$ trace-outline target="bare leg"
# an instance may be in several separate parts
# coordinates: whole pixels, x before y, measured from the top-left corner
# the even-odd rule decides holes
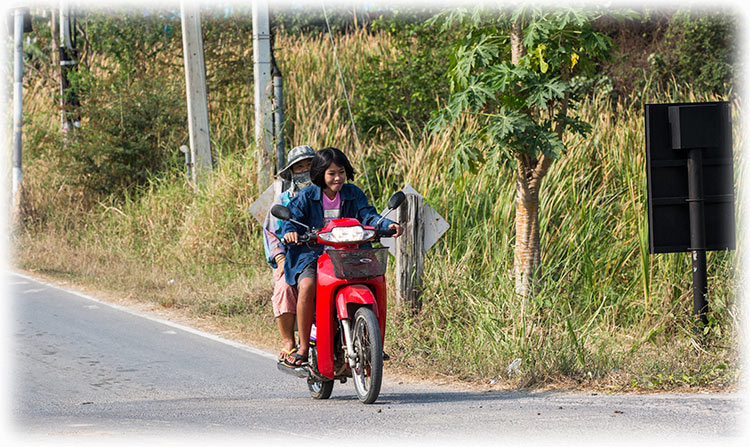
[[[296,317],[296,315],[292,313],[283,313],[276,319],[283,343],[283,349],[290,352],[295,346],[294,328]]]
[[[298,352],[302,357],[308,355],[311,327],[313,322],[313,318],[315,301],[315,279],[307,277],[300,280],[298,284],[297,319],[297,327],[299,334],[300,346]]]

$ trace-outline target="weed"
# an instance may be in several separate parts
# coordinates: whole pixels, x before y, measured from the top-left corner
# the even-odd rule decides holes
[[[514,200],[513,163],[484,152],[475,172],[447,175],[447,157],[465,133],[477,130],[470,117],[434,135],[396,128],[392,137],[367,140],[360,161],[327,37],[279,34],[277,58],[285,75],[287,136],[292,145],[339,146],[370,171],[370,186],[355,178],[380,210],[392,192],[410,183],[451,226],[426,257],[422,311],[417,316],[393,304],[393,283],[389,284],[390,307],[385,348],[394,360],[389,364],[418,373],[449,374],[468,380],[499,378],[514,386],[532,386],[563,379],[583,384],[609,383],[626,390],[738,384],[738,252],[709,252],[711,332],[701,337],[692,331],[689,260],[686,254],[648,255],[647,239],[645,157],[642,103],[722,99],[697,95],[683,86],[673,85],[662,91],[647,90],[621,103],[600,95],[589,100],[576,111],[593,126],[590,138],[567,141],[569,152],[555,163],[543,182],[540,207],[542,269],[533,298],[516,297],[512,277]],[[184,173],[174,167],[155,171],[135,190],[93,199],[61,169],[60,140],[44,130],[53,127],[43,104],[51,87],[39,81],[26,93],[33,113],[26,128],[38,143],[25,169],[25,226],[14,237],[14,263],[24,269],[42,272],[211,319],[257,340],[277,337],[270,306],[271,276],[263,255],[260,228],[246,209],[257,198],[255,150],[252,134],[253,110],[248,101],[227,101],[239,86],[209,88],[213,144],[219,160],[210,179],[195,190],[185,183]],[[370,55],[386,53],[392,44],[387,34],[358,32],[337,36],[338,55],[347,71]],[[742,119],[734,119],[736,148],[743,145]],[[349,71],[345,76],[356,107],[356,80]],[[163,77],[182,77],[181,64],[176,61]],[[507,376],[508,365],[521,358],[520,375]],[[221,68],[219,60],[207,59],[208,70]],[[734,117],[742,116],[741,104],[733,103]],[[738,152],[736,166],[744,166]]]

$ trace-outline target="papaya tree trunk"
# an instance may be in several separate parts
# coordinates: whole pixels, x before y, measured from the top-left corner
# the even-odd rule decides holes
[[[516,155],[517,168],[516,173],[516,200],[514,261],[513,266],[515,282],[515,293],[523,297],[529,297],[533,292],[532,285],[541,261],[541,256],[538,213],[539,209],[539,182],[535,180],[534,169],[539,161],[535,159],[531,159],[524,154],[520,153]],[[519,17],[511,26],[511,49],[512,63],[516,66],[525,54],[525,49],[523,45],[523,20]]]
[[[541,253],[539,223],[539,193],[541,181],[546,174],[552,161],[551,157],[544,155],[537,159],[520,154],[515,157],[517,162],[516,181],[516,199],[514,263],[515,293],[525,298],[534,294],[533,284],[538,274],[541,262]]]
[[[516,177],[516,204],[514,262],[515,293],[525,298],[534,294],[534,282],[539,273],[541,262],[541,254],[539,220],[539,197],[541,181],[548,171],[553,160],[551,155],[541,155],[537,157],[529,157],[526,153],[520,152],[515,155],[517,164]],[[510,35],[512,64],[517,65],[526,52],[523,42],[523,20],[520,15],[511,25]],[[567,114],[569,97],[567,91],[561,105],[560,112],[563,117]],[[559,121],[556,126],[555,130],[560,139],[564,130],[563,121]],[[563,69],[563,77],[566,81],[568,77],[567,71]],[[529,148],[529,153],[537,152]]]
[[[530,188],[530,180],[519,171],[516,181],[516,199],[514,263],[515,289],[516,294],[526,297],[533,293],[531,284],[539,267],[541,258],[540,254],[538,213],[539,205],[539,195],[538,190]]]
[[[511,24],[510,43],[511,41],[511,61],[513,65],[517,65],[520,60],[525,54],[525,49],[523,45],[523,24],[520,16],[516,21]]]

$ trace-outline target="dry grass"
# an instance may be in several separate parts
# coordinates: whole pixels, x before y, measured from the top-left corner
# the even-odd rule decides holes
[[[645,160],[641,111],[638,101],[614,105],[605,98],[594,98],[579,111],[595,128],[589,138],[569,142],[569,152],[555,164],[544,181],[541,202],[543,274],[536,297],[523,301],[514,296],[511,276],[514,204],[512,168],[502,157],[486,152],[487,162],[475,172],[452,177],[445,168],[461,133],[474,131],[471,120],[437,134],[401,133],[395,139],[365,143],[364,162],[383,161],[369,174],[379,210],[392,190],[411,183],[450,224],[451,229],[428,254],[422,312],[415,316],[392,305],[386,348],[395,359],[388,367],[421,375],[440,375],[480,384],[494,379],[501,386],[585,386],[622,390],[727,388],[737,383],[739,364],[738,344],[737,253],[710,253],[713,331],[704,337],[691,332],[688,260],[680,254],[653,256],[647,254]],[[213,92],[211,131],[220,160],[210,181],[195,191],[184,183],[181,172],[164,173],[136,196],[92,202],[56,168],[55,150],[42,151],[29,162],[26,184],[27,228],[15,236],[14,262],[21,267],[123,296],[219,322],[221,327],[266,345],[276,336],[270,309],[270,271],[264,262],[259,227],[246,210],[255,197],[256,166],[252,136],[253,109],[249,102],[227,102],[222,93]],[[339,146],[361,166],[328,36],[281,37],[277,57],[286,77],[287,133],[293,145]],[[396,51],[385,36],[358,32],[340,38],[336,45],[344,69],[351,70],[367,53]],[[32,91],[27,100],[35,112],[31,126],[40,130],[52,126],[44,92]],[[652,95],[648,102],[703,100],[681,85]],[[347,88],[356,107],[356,77],[346,71]],[[523,359],[518,375],[507,375],[507,367],[516,358]],[[54,147],[54,141],[39,130],[40,149]],[[736,119],[736,147],[742,146],[740,119]],[[741,104],[733,104],[736,116],[741,116]],[[362,175],[354,181],[365,187]]]

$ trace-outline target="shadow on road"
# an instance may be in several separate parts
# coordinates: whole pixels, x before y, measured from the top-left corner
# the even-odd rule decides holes
[[[533,392],[511,391],[502,390],[500,391],[463,392],[459,391],[447,392],[436,392],[429,390],[422,391],[389,393],[382,393],[374,405],[451,403],[464,402],[506,402],[518,399],[545,399],[551,396],[564,394],[558,391]],[[356,396],[352,395],[336,396],[335,393],[331,400],[357,400]]]

